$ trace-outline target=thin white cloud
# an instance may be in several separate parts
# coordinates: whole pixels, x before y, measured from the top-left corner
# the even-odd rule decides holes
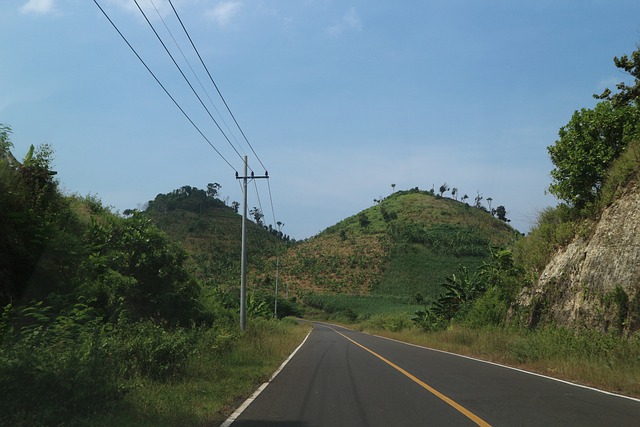
[[[154,19],[156,16],[156,10],[161,16],[165,17],[171,12],[171,8],[169,4],[166,0],[138,0],[138,4],[144,11],[150,19]],[[127,11],[136,15],[140,14],[138,6],[131,0],[109,0],[110,3]],[[178,6],[181,2],[173,1],[174,5]]]
[[[20,8],[20,11],[25,14],[40,14],[42,15],[51,13],[55,11],[54,4],[54,0],[30,0]]]
[[[345,32],[349,31],[353,31],[358,32],[362,31],[362,23],[360,18],[357,12],[355,7],[352,6],[338,21],[337,23],[327,29],[327,33],[333,36],[338,36]]]
[[[239,12],[243,6],[243,2],[232,0],[230,1],[224,1],[217,4],[214,8],[209,10],[205,15],[222,27],[227,26],[231,21]]]

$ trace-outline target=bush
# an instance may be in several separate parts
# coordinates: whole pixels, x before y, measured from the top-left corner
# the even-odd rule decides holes
[[[92,309],[83,304],[78,304],[70,312],[60,314],[49,321],[49,309],[41,304],[34,304],[20,311],[10,308],[5,309],[0,347],[0,406],[4,408],[0,413],[0,425],[56,425],[68,422],[70,415],[79,416],[103,410],[120,397],[122,390],[114,375],[115,360],[110,355],[111,343],[110,328],[95,317]]]
[[[388,314],[373,315],[365,324],[365,326],[373,328],[395,332],[410,328],[412,325],[411,321],[407,314],[403,313],[392,313]]]
[[[496,326],[503,323],[507,315],[508,305],[506,301],[501,297],[500,292],[492,288],[475,301],[464,317],[463,322],[467,325],[474,328],[478,328],[486,326]]]
[[[69,423],[71,419],[104,411],[121,399],[125,391],[140,380],[167,382],[178,378],[185,372],[189,358],[196,352],[198,339],[203,335],[199,329],[176,328],[168,330],[148,320],[130,324],[123,317],[114,324],[105,322],[90,305],[91,301],[78,301],[72,308],[54,312],[53,304],[39,302],[20,308],[6,307],[0,323],[0,386],[3,391],[0,395],[0,406],[7,409],[0,412],[0,425],[54,425]]]

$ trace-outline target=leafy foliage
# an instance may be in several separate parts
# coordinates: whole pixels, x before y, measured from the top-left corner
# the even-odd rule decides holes
[[[455,319],[474,327],[479,327],[489,325],[499,325],[505,322],[507,311],[515,299],[516,293],[523,285],[524,271],[515,265],[511,251],[505,250],[493,250],[490,261],[484,263],[472,275],[466,268],[461,267],[458,274],[453,274],[445,279],[445,283],[442,284],[443,292],[437,300],[416,312],[413,318],[414,323],[427,330],[435,330],[445,327],[451,320]]]
[[[90,249],[88,260],[83,265],[89,277],[82,289],[96,296],[96,303],[110,318],[125,315],[133,320],[150,318],[175,324],[188,322],[197,318],[197,305],[200,289],[184,268],[186,253],[182,249],[171,243],[165,235],[147,219],[138,213],[134,213],[130,218],[118,218],[110,215],[100,221],[93,220],[86,234],[86,244]]]
[[[640,111],[636,105],[626,105],[615,107],[608,100],[597,104],[593,110],[585,109],[576,112],[568,124],[559,130],[560,139],[553,146],[547,147],[555,168],[551,171],[553,182],[549,188],[550,192],[579,210],[591,205],[597,198],[611,164],[624,150],[631,141],[640,138]]]
[[[629,105],[640,100],[640,48],[631,53],[631,57],[624,55],[620,57],[614,57],[614,63],[616,67],[628,74],[634,78],[634,86],[629,86],[623,82],[616,85],[619,92],[615,94],[608,88],[600,95],[594,95],[599,99],[607,99],[617,106]]]
[[[64,196],[59,192],[54,171],[50,170],[52,151],[50,147],[31,148],[21,165],[10,154],[9,127],[0,126],[0,301],[3,308],[0,324],[0,399],[2,425],[50,425],[73,424],[77,418],[105,411],[122,399],[125,393],[141,381],[171,382],[184,372],[204,332],[214,324],[225,329],[234,307],[225,306],[221,293],[202,293],[202,287],[187,268],[187,254],[139,212],[129,211],[126,218],[112,213],[95,197]],[[201,195],[199,191],[185,189],[164,200],[166,208],[174,201],[191,202],[186,193]],[[201,203],[216,207],[219,201],[210,201],[205,194]],[[191,210],[201,208],[192,203]]]
[[[8,303],[30,298],[41,298],[56,289],[69,290],[72,286],[73,266],[82,255],[83,249],[80,239],[81,225],[79,218],[72,210],[69,200],[60,195],[57,189],[57,184],[49,167],[52,154],[51,149],[45,146],[36,150],[32,149],[22,165],[11,162],[6,158],[0,158],[0,304],[4,305]]]

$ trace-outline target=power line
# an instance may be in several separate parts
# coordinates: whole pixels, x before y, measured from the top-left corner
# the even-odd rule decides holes
[[[243,158],[218,123],[204,103],[191,83],[182,70],[182,69],[173,56],[160,36],[157,32],[155,28],[148,18],[146,14],[140,6],[137,0],[133,0],[148,24],[167,53],[182,76],[202,106],[206,111],[224,137],[236,153],[241,160]]]
[[[149,0],[154,8],[158,17],[162,21],[163,25],[173,41],[176,47],[197,81],[200,87],[215,110],[218,116],[223,123],[226,129],[232,137],[240,151],[244,152],[235,135],[234,135],[226,121],[217,107],[192,66],[168,25],[156,6],[154,0]]]
[[[176,106],[198,132],[222,159],[235,171],[237,170],[233,166],[220,152],[204,134],[166,88],[145,62],[112,20],[100,5],[97,0],[93,0],[96,5],[120,36],[135,55],[160,86],[168,97],[171,99]]]
[[[222,94],[202,58],[191,37],[177,11],[172,2],[172,0],[168,0],[177,18],[189,40],[200,61],[202,65],[206,71],[209,78],[218,93],[229,113],[233,119],[236,125],[240,131],[245,141],[246,141],[256,158],[264,169],[266,171],[267,169],[249,141],[239,124]]]
[[[278,225],[276,219],[272,195],[270,184],[269,180],[267,180],[268,190],[270,204],[273,218],[274,223],[274,227]]]
[[[254,179],[253,181],[254,185],[257,199],[258,201],[258,207],[260,211],[263,215],[264,217],[264,210],[263,210],[259,192],[258,190],[257,183]],[[268,179],[267,180],[268,182]]]
[[[226,163],[235,171],[234,167],[221,153],[204,134],[153,72],[102,7],[100,5],[97,0],[93,0],[96,5],[147,70],[186,118],[205,140]],[[241,158],[240,154],[227,135],[222,129],[205,104],[171,53],[142,8],[137,0],[134,0],[134,2],[159,41],[190,88],[219,130],[236,153]],[[196,53],[210,80],[248,145],[258,161],[265,169],[265,175],[267,174],[265,165],[259,157],[243,131],[218,87],[209,71],[183,22],[173,4],[171,0],[168,0],[182,28]],[[159,12],[153,0],[150,0],[153,6],[168,32],[202,88],[232,136],[233,134],[219,112],[179,45],[173,34]],[[267,179],[269,195],[269,199],[274,225],[276,224],[276,218],[272,194],[269,181]],[[261,213],[263,209],[257,185],[254,179],[255,188],[259,206]]]

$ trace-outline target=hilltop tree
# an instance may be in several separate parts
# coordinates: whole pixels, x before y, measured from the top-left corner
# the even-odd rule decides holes
[[[256,223],[257,224],[261,226],[263,225],[262,220],[264,217],[264,215],[260,209],[256,207],[253,207],[249,212],[253,217]]]
[[[208,183],[206,193],[208,197],[215,198],[219,195],[219,191],[222,187],[221,184],[217,183]]]
[[[510,220],[506,218],[506,209],[504,206],[500,205],[495,210],[496,217],[500,220],[504,221],[505,222],[510,222]]]
[[[442,197],[445,192],[449,191],[449,187],[447,186],[446,181],[444,184],[439,187],[440,196]]]
[[[452,197],[457,201],[458,188],[454,187],[451,190]]]
[[[492,197],[488,197],[486,200],[488,204],[489,213],[490,212],[492,212],[491,205],[493,200]]]
[[[477,195],[474,200],[474,206],[479,209],[482,208],[481,202],[483,199],[483,197],[478,191]]]

